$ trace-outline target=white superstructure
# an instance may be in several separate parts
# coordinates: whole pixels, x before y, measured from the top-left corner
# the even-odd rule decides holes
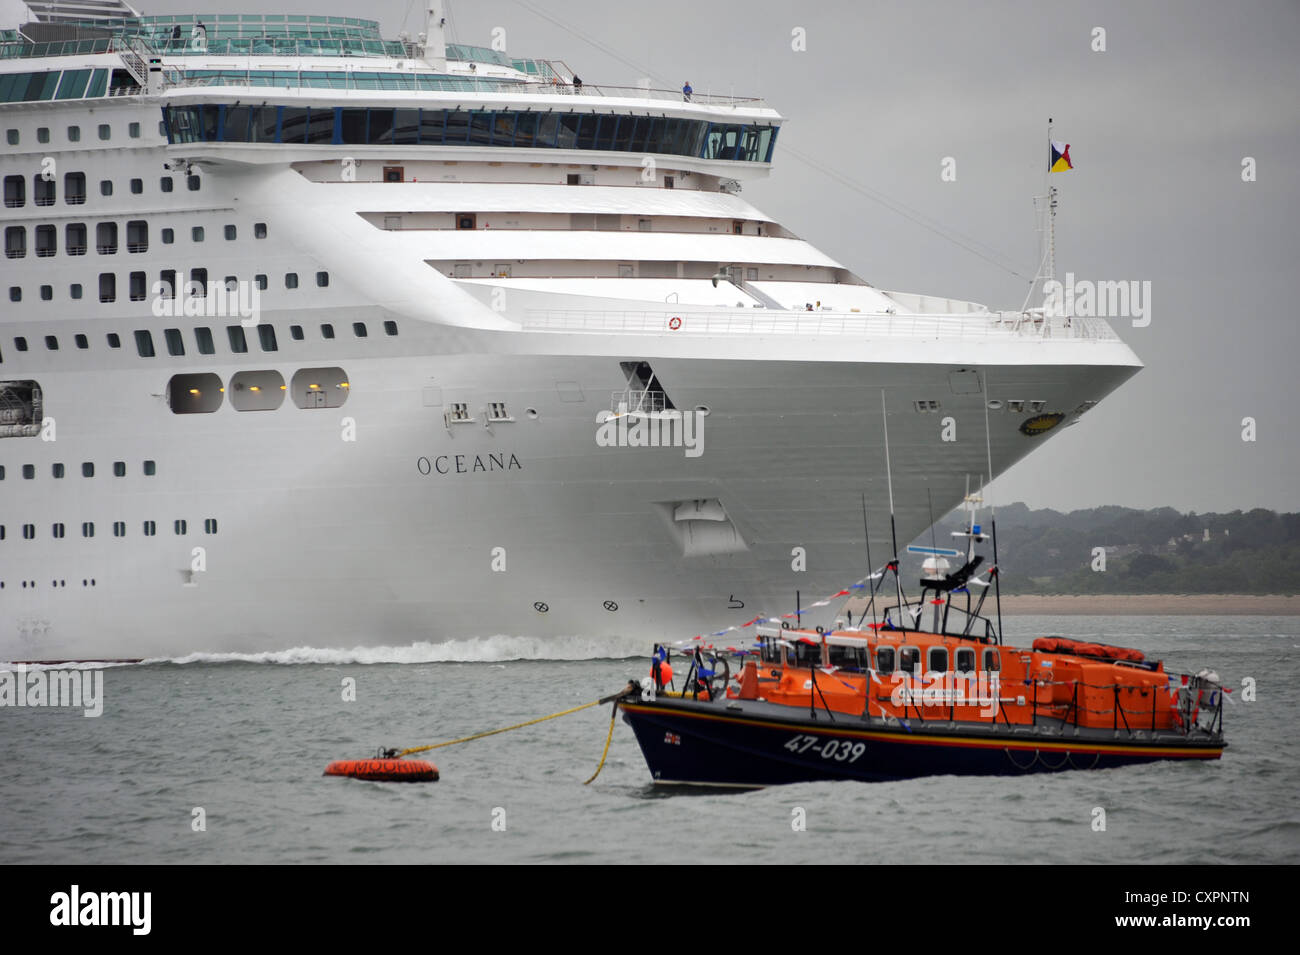
[[[318,17],[140,17],[114,0],[82,0],[80,25],[53,21],[0,35],[0,165],[5,191],[0,337],[0,660],[175,656],[194,651],[346,646],[496,634],[682,637],[789,608],[796,590],[821,595],[860,575],[864,560],[861,497],[879,542],[889,534],[880,399],[885,394],[900,538],[910,539],[989,470],[985,437],[998,473],[1091,407],[1141,366],[1102,320],[1052,318],[876,289],[742,199],[743,182],[769,173],[782,118],[762,101],[578,84],[566,64],[445,43],[437,2],[421,37],[383,42],[373,21]],[[635,447],[652,428],[669,446]]]

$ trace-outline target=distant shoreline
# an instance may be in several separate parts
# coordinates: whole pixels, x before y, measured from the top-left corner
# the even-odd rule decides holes
[[[1300,615],[1300,596],[1290,595],[1201,594],[1189,595],[1165,594],[1077,595],[1004,595],[1001,602],[1004,615],[1219,615],[1228,614],[1277,616]],[[992,602],[991,596],[984,606],[987,613]]]

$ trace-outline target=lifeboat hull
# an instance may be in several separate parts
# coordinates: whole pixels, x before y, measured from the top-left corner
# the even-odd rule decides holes
[[[622,702],[620,706],[639,743],[655,783],[748,788],[822,780],[891,781],[934,775],[1006,775],[1120,767],[1166,759],[1218,760],[1226,744],[1217,736],[1160,732],[1094,730],[1044,721],[1035,726],[866,718],[817,711],[816,718],[792,716],[790,708],[757,701],[711,702],[661,698],[648,702]]]

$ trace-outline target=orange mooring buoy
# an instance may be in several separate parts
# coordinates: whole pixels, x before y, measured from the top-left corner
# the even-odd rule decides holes
[[[325,770],[324,776],[340,776],[373,781],[414,782],[438,781],[440,775],[435,765],[427,761],[395,758],[373,758],[358,760],[341,760],[330,763]]]

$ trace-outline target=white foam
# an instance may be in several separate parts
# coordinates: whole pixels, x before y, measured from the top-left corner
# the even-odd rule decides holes
[[[197,652],[174,658],[154,658],[142,661],[146,664],[246,663],[291,665],[310,664],[411,664],[453,662],[495,662],[529,660],[576,660],[621,659],[649,654],[653,642],[643,638],[539,637],[497,635],[433,642],[418,642],[403,646],[359,646],[348,649],[309,647],[305,646],[257,653]]]

